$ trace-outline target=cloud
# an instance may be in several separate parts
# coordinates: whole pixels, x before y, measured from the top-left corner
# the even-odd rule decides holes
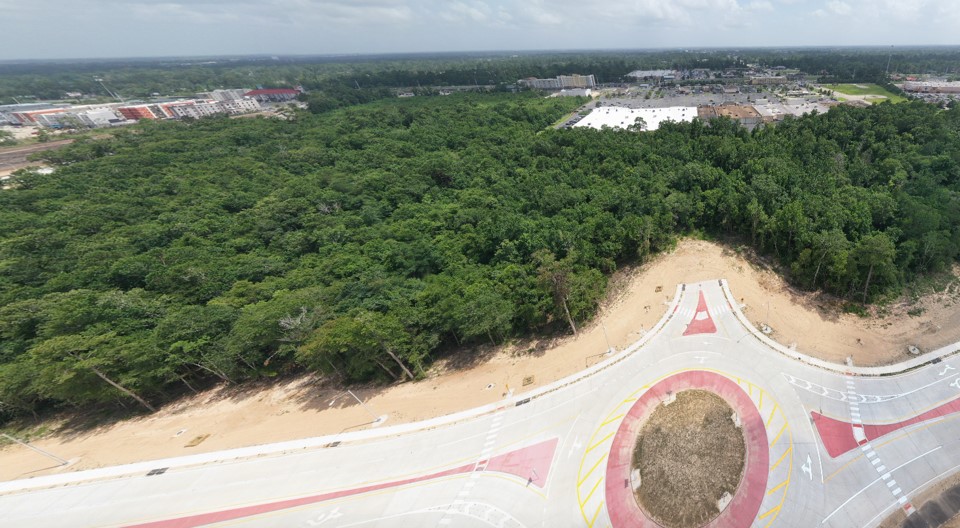
[[[772,12],[774,9],[773,5],[767,0],[755,0],[746,5],[746,9],[753,11],[763,11]]]
[[[854,9],[847,3],[841,0],[829,0],[825,6],[827,11],[832,14],[840,16],[844,16],[850,14]]]
[[[486,22],[491,19],[491,9],[485,2],[472,2],[468,3],[461,1],[456,1],[451,3],[448,8],[439,15],[446,21],[457,22],[470,21],[479,23]]]

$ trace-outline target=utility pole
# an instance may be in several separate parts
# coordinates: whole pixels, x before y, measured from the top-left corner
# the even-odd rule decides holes
[[[0,435],[16,443],[24,446],[42,455],[57,461],[61,465],[66,465],[70,463],[66,460],[52,454],[39,448],[35,447],[8,434],[2,433]]]
[[[889,81],[889,68],[892,56],[892,53],[893,45],[891,45],[891,49],[889,54],[888,55],[888,61],[886,67],[885,76]]]

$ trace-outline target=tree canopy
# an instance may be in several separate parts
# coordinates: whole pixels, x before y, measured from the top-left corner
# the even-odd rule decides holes
[[[727,120],[664,125],[657,132],[550,128],[551,124],[583,102],[569,98],[540,99],[531,95],[472,95],[380,101],[316,114],[302,112],[293,119],[214,119],[145,123],[103,141],[83,140],[46,156],[58,169],[52,176],[21,172],[0,195],[0,410],[8,416],[50,407],[114,403],[147,408],[204,379],[237,382],[302,368],[324,372],[350,380],[400,380],[419,376],[437,354],[467,343],[500,343],[512,335],[549,331],[573,332],[593,315],[612,271],[670,246],[676,236],[696,230],[739,237],[782,262],[795,283],[859,301],[874,299],[916,276],[952,265],[960,248],[960,109],[941,110],[919,102],[863,108],[843,107],[748,132]]]

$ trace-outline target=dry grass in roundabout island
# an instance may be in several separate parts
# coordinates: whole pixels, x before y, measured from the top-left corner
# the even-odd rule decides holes
[[[636,475],[639,470],[639,488],[634,492],[639,505],[649,517],[666,528],[693,528],[703,526],[717,517],[735,494],[743,475],[745,463],[745,441],[742,428],[734,416],[734,411],[723,398],[705,390],[685,390],[677,393],[675,399],[657,407],[642,426],[635,445],[633,457],[634,487],[637,483]]]

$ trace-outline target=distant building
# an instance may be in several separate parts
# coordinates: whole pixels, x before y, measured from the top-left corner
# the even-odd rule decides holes
[[[960,93],[960,82],[906,82],[903,86],[904,91],[912,93],[931,93],[954,94]]]
[[[676,78],[676,72],[673,70],[635,70],[625,75],[638,80],[661,80],[665,78]]]
[[[143,119],[163,119],[173,117],[172,113],[166,111],[158,104],[142,104],[138,105],[119,107],[117,110],[125,119],[137,121]]]
[[[554,95],[575,97],[577,96],[588,97],[592,97],[592,90],[587,88],[581,89],[564,89]]]
[[[209,99],[223,102],[228,101],[241,100],[245,98],[249,90],[245,89],[220,89],[209,92]]]
[[[745,105],[721,105],[716,108],[717,115],[721,117],[726,117],[735,120],[748,127],[754,126],[762,122],[762,116],[753,106]]]
[[[592,88],[596,86],[595,75],[586,75],[572,74],[570,75],[561,75],[551,79],[526,78],[518,81],[519,84],[535,89],[548,90],[555,90],[575,88]]]
[[[221,107],[229,114],[234,115],[261,111],[262,107],[256,99],[250,98],[240,98],[227,101],[220,101]]]
[[[249,97],[254,99],[261,103],[270,102],[284,102],[294,100],[303,91],[296,89],[276,88],[274,89],[259,89],[250,91],[244,94],[245,97]]]
[[[779,76],[754,76],[750,78],[751,84],[756,85],[779,85],[786,84],[790,81],[787,77]]]
[[[561,75],[557,77],[560,83],[560,89],[577,88],[592,88],[596,86],[596,81],[594,75],[586,75],[573,74],[569,75]]]
[[[125,120],[112,108],[100,108],[72,113],[80,124],[89,128],[96,128],[114,125]]]

